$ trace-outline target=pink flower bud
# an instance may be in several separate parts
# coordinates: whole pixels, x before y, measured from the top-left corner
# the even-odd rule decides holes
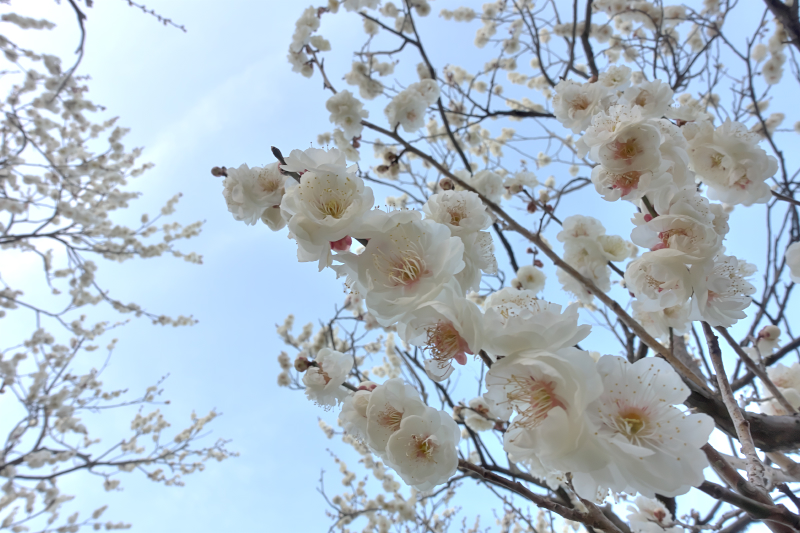
[[[649,214],[645,214],[644,217],[645,222],[649,222],[653,219],[652,215]]]
[[[338,241],[331,241],[330,244],[331,250],[336,251],[348,251],[350,248],[352,243],[352,239],[350,236],[346,236]]]
[[[299,372],[306,372],[311,365],[311,362],[306,358],[301,355],[295,359],[294,364],[294,368]]]
[[[373,391],[377,386],[377,384],[371,381],[364,381],[359,384],[358,389],[359,390],[369,391]]]

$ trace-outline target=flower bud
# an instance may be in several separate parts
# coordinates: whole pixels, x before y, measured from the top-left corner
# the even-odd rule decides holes
[[[341,239],[336,241],[331,241],[330,244],[331,250],[336,251],[349,251],[352,244],[352,239],[350,236],[346,236]]]
[[[455,186],[454,182],[449,178],[442,178],[439,183],[439,187],[443,190],[452,190],[456,187]]]
[[[535,201],[531,201],[527,204],[527,208],[526,208],[528,213],[534,213],[537,209],[537,207]]]
[[[374,390],[377,386],[377,384],[371,381],[363,381],[359,384],[358,389],[360,391],[368,391],[370,392]]]
[[[759,331],[758,335],[758,339],[771,340],[776,340],[780,337],[781,333],[781,329],[777,326],[773,325],[767,325]]]
[[[312,366],[310,361],[305,357],[301,355],[298,355],[294,362],[294,366],[295,370],[299,372],[303,372],[307,371],[310,366]]]

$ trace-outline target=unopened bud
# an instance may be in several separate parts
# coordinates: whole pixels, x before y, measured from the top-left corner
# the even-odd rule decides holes
[[[439,187],[443,190],[452,190],[456,187],[455,186],[454,182],[449,178],[442,178],[439,183]]]
[[[358,390],[371,391],[373,391],[377,386],[377,384],[371,381],[363,381],[358,385]]]
[[[543,262],[540,260],[536,259],[533,263],[537,268],[543,268]]]
[[[211,170],[211,174],[216,177],[227,177],[227,171],[226,167],[213,167]]]
[[[758,339],[772,340],[776,340],[780,337],[781,333],[781,329],[777,326],[773,325],[767,325],[759,331],[758,335]]]
[[[346,236],[341,239],[336,241],[330,241],[330,246],[331,250],[336,251],[349,251],[351,247],[352,243],[352,239],[350,236]]]
[[[527,205],[527,212],[532,214],[532,213],[536,212],[537,208],[536,204],[534,201],[530,201]]]
[[[296,358],[294,362],[294,366],[295,370],[299,372],[306,372],[311,365],[312,362],[305,357],[301,355]]]
[[[652,215],[649,214],[645,214],[644,217],[645,222],[649,222],[653,219]]]
[[[521,282],[518,278],[514,278],[510,281],[510,285],[516,289],[520,290],[523,288]]]

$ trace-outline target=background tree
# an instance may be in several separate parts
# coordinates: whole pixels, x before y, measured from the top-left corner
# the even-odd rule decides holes
[[[182,430],[173,430],[160,412],[161,381],[137,394],[103,384],[101,377],[116,343],[107,333],[125,323],[124,313],[151,319],[155,324],[179,326],[194,324],[192,317],[156,315],[135,303],[118,301],[97,282],[98,267],[108,260],[121,262],[170,254],[192,263],[201,263],[200,255],[179,251],[177,241],[197,235],[203,223],[166,222],[181,195],[174,196],[156,215],[144,215],[137,221],[124,211],[140,194],[129,189],[128,182],[152,166],[136,162],[142,149],[126,150],[121,141],[128,130],[116,125],[117,119],[96,119],[104,109],[87,99],[86,77],[79,75],[85,35],[86,9],[93,5],[70,1],[67,8],[73,10],[82,33],[75,62],[64,68],[61,58],[29,47],[38,40],[1,38],[5,62],[2,76],[9,93],[3,104],[0,192],[0,259],[2,342],[0,362],[2,426],[7,432],[0,467],[4,481],[0,509],[0,528],[14,530],[76,531],[85,526],[126,529],[129,525],[102,520],[103,507],[88,515],[59,516],[63,504],[74,497],[60,492],[57,484],[64,475],[86,472],[96,475],[107,491],[118,488],[121,472],[141,472],[155,482],[182,486],[184,476],[200,469],[208,459],[222,460],[230,456],[222,440],[201,446],[204,426],[218,415],[213,411],[202,417],[194,414]],[[111,417],[130,416],[130,432],[110,442],[96,438],[98,424]],[[9,13],[3,14],[1,23],[35,33],[54,29],[53,23]],[[19,268],[31,254],[39,258],[43,269],[37,281]],[[174,23],[146,9],[167,26]]]

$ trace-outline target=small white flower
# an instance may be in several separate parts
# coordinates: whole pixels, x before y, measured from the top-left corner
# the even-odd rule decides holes
[[[535,350],[527,351],[501,359],[493,365],[486,376],[487,391],[484,395],[492,412],[502,419],[508,419],[516,413],[509,428],[504,435],[504,448],[511,456],[512,460],[529,462],[536,466],[540,465],[547,471],[569,471],[597,468],[603,464],[602,458],[596,454],[592,439],[593,429],[586,415],[587,406],[602,393],[602,383],[591,357],[585,352],[571,347],[554,352]]]
[[[573,346],[588,336],[591,331],[591,325],[578,325],[578,309],[576,305],[568,306],[562,314],[560,305],[536,298],[534,291],[505,288],[491,294],[484,303],[485,310],[484,321],[486,336],[485,349],[493,355],[509,355],[530,349],[553,350]]]
[[[546,278],[546,276],[542,270],[532,265],[523,265],[517,272],[516,277],[522,289],[529,290],[535,293],[539,293],[544,289]]]
[[[786,249],[785,256],[786,264],[790,271],[789,276],[792,282],[796,283],[800,283],[800,242],[794,242]]]
[[[697,131],[689,130],[690,142],[689,155],[692,168],[709,188],[708,197],[732,205],[741,204],[747,206],[757,203],[766,203],[771,196],[771,191],[765,180],[778,172],[777,160],[758,146],[759,135],[748,131],[742,123],[727,120],[716,129],[707,121],[703,121],[693,126]]]
[[[446,482],[456,471],[458,467],[457,445],[460,439],[460,431],[450,415],[427,406],[422,414],[403,417],[398,430],[389,438],[386,448],[386,461],[409,486],[421,491],[426,491]]]
[[[422,209],[427,218],[445,225],[450,228],[452,236],[461,236],[466,234],[484,230],[491,226],[492,220],[478,195],[470,191],[462,191],[448,190],[430,196],[427,202],[423,205]]]
[[[364,110],[362,102],[357,99],[348,90],[342,90],[327,100],[326,107],[331,114],[330,121],[340,127],[343,131],[345,138],[349,140],[357,136],[360,136],[363,129],[360,119],[369,117],[368,111]]]
[[[426,408],[415,388],[398,378],[392,378],[375,388],[370,395],[367,410],[367,424],[366,429],[367,443],[376,454],[382,457],[385,455],[386,445],[391,435],[399,429],[402,421],[405,417],[423,414]]]
[[[492,419],[489,405],[483,397],[477,397],[469,400],[469,409],[463,409],[464,421],[467,426],[474,431],[479,432],[491,430],[495,427],[495,423]]]
[[[570,80],[562,80],[555,86],[556,94],[553,98],[553,107],[557,120],[575,133],[579,133],[587,128],[591,124],[593,116],[596,112],[600,101],[606,94],[609,89],[600,83],[590,83],[580,84]]]
[[[752,275],[757,271],[755,266],[732,256],[720,255],[713,260],[706,263],[693,265],[691,271],[694,294],[693,299],[695,319],[701,319],[707,321],[710,325],[728,327],[733,325],[740,319],[746,318],[745,310],[752,301],[749,295],[755,293],[756,289],[746,278]]]
[[[257,167],[249,168],[245,163],[237,168],[227,168],[227,176],[223,182],[224,188],[223,193],[229,210],[236,220],[242,221],[249,225],[255,225],[268,209],[281,204],[287,177],[279,173],[277,162],[263,167]],[[277,223],[277,218],[270,214],[267,218],[274,219]]]
[[[302,380],[306,387],[305,394],[309,399],[322,406],[333,406],[347,398],[348,390],[341,385],[347,378],[353,366],[353,357],[324,347],[317,354],[314,360],[317,366],[311,366],[304,374]]]
[[[287,190],[281,204],[281,209],[288,220],[289,230],[298,243],[298,261],[318,261],[320,270],[330,265],[332,260],[331,245],[347,237],[356,228],[364,214],[370,210],[374,201],[372,190],[354,172],[355,166],[347,168],[344,155],[338,150],[327,151],[313,148],[304,151],[293,150],[286,160],[285,170],[301,174],[300,182],[287,182]]]
[[[370,240],[360,255],[341,254],[336,257],[344,263],[345,268],[337,268],[338,272],[348,274],[358,290],[364,297],[368,309],[382,325],[388,326],[426,302],[434,299],[441,291],[443,285],[464,268],[464,245],[459,237],[452,237],[447,226],[428,220],[422,220],[420,211],[395,211],[390,213],[374,210],[365,215],[358,233],[352,236]]]
[[[678,251],[669,249],[664,249],[645,253],[639,258],[631,262],[627,267],[624,278],[627,286],[641,303],[643,311],[656,311],[666,308],[681,305],[688,300],[692,293],[692,285],[688,270],[683,261],[684,254]]]
[[[483,347],[484,328],[483,323],[483,316],[476,304],[460,296],[456,291],[452,283],[448,283],[435,300],[425,303],[405,316],[397,326],[398,335],[406,342],[413,345],[423,347],[430,358],[425,361],[425,369],[429,377],[435,381],[443,381],[453,372],[453,360],[462,365],[467,364],[467,354],[477,354]]]
[[[646,498],[642,496],[637,496],[635,500],[635,507],[630,505],[627,508],[630,513],[627,517],[631,527],[632,533],[683,533],[684,529],[674,523],[670,513],[662,503],[657,500]]]

